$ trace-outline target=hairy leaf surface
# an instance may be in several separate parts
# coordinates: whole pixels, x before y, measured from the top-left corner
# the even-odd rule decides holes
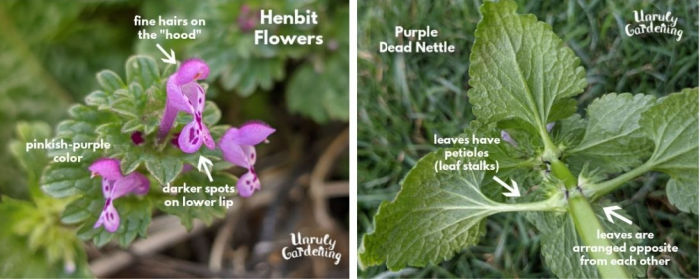
[[[359,252],[359,260],[362,266],[376,265],[385,262],[390,269],[397,270],[407,265],[416,266],[423,266],[450,258],[457,252],[477,243],[483,232],[482,220],[487,216],[506,210],[509,205],[498,203],[486,197],[479,189],[484,174],[480,171],[445,171],[435,172],[434,165],[436,161],[443,159],[443,149],[431,153],[420,159],[416,165],[407,175],[402,184],[402,189],[393,202],[382,202],[375,217],[375,231],[364,236]],[[454,163],[459,159],[447,159],[444,163]]]
[[[698,213],[698,99],[698,88],[685,89],[678,93],[674,93],[660,99],[649,109],[643,113],[639,123],[646,134],[654,141],[655,149],[649,161],[654,170],[664,172],[671,176],[666,188],[669,201],[681,210],[687,212]]]
[[[588,120],[586,130],[582,140],[577,146],[568,152],[578,160],[589,162],[594,162],[595,167],[608,172],[615,172],[624,171],[639,165],[651,154],[651,143],[647,140],[638,123],[642,113],[650,107],[654,100],[653,96],[640,94],[634,95],[627,93],[617,94],[611,93],[594,100],[587,109]]]
[[[476,39],[470,56],[469,83],[472,88],[468,92],[474,113],[479,119],[487,123],[513,118],[520,118],[539,130],[548,122],[565,118],[575,111],[575,102],[569,98],[581,93],[586,84],[584,69],[579,66],[579,60],[569,48],[552,31],[550,26],[537,20],[534,15],[517,15],[514,1],[501,1],[497,3],[485,2],[481,8],[483,18],[478,25],[475,34]]]

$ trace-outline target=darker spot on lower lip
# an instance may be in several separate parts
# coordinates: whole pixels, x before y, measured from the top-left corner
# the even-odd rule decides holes
[[[140,144],[144,143],[145,140],[144,140],[142,132],[138,131],[131,133],[131,138],[132,142],[136,145],[140,145]]]
[[[180,133],[175,133],[173,136],[172,140],[171,138],[171,143],[177,147],[179,148],[179,144],[178,140]]]

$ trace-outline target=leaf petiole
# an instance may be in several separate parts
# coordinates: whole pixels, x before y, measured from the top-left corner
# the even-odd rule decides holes
[[[543,160],[549,162],[558,161],[561,152],[558,147],[554,144],[549,135],[544,125],[538,125],[538,130],[543,143],[544,143],[544,151],[542,155]]]
[[[561,193],[556,193],[545,200],[534,202],[525,203],[503,204],[498,205],[498,211],[503,212],[512,212],[535,211],[555,211],[566,212],[566,200]]]
[[[647,162],[625,173],[614,178],[600,183],[587,185],[583,187],[583,191],[584,195],[592,200],[595,200],[614,190],[623,185],[627,182],[649,171],[653,168],[653,163]]]

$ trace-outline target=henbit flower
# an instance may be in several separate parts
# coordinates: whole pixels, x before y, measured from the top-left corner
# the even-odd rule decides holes
[[[105,200],[105,204],[99,217],[93,228],[97,228],[103,226],[108,232],[115,232],[118,228],[120,221],[118,213],[112,202],[120,197],[130,193],[140,195],[144,195],[149,191],[150,183],[145,176],[137,172],[133,172],[126,176],[122,176],[118,159],[102,158],[90,165],[89,169],[92,173],[92,177],[97,175],[102,176],[102,190]]]
[[[205,94],[204,90],[196,81],[204,79],[209,75],[209,68],[204,61],[197,59],[192,59],[183,63],[176,73],[170,76],[166,85],[167,97],[165,111],[160,126],[158,136],[159,140],[163,140],[171,128],[178,112],[183,111],[192,115],[193,120],[183,128],[178,138],[178,143],[179,147],[183,152],[190,153],[194,153],[200,148],[203,142],[210,149],[214,149],[215,145],[207,127],[202,120],[202,114],[204,110],[205,102]]]
[[[241,176],[238,181],[236,186],[240,197],[249,197],[257,190],[261,189],[261,183],[255,171],[254,166],[257,158],[254,146],[266,140],[268,136],[275,132],[275,129],[262,122],[249,122],[238,128],[230,128],[219,141],[219,145],[222,151],[224,159],[235,165],[245,168],[249,171]]]

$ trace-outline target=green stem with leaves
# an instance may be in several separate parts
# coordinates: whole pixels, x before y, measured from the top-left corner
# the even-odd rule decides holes
[[[553,143],[549,135],[546,131],[545,127],[540,127],[540,135],[544,143],[545,149],[542,155],[543,161],[549,162],[552,175],[562,181],[566,187],[568,202],[568,211],[571,216],[578,234],[585,245],[590,246],[613,246],[607,239],[601,239],[597,237],[598,232],[605,232],[593,210],[578,186],[578,180],[571,172],[566,164],[559,160],[560,151]],[[602,278],[630,278],[624,266],[608,264],[613,260],[617,260],[617,254],[614,253],[608,254],[604,252],[589,252],[588,255],[595,260],[604,260],[608,265],[597,265],[597,268]]]
[[[564,182],[569,194],[568,205],[569,203],[569,212],[572,218],[577,232],[586,246],[613,246],[607,239],[601,239],[597,237],[598,232],[603,232],[605,231],[590,205],[577,186],[577,181],[568,168],[563,162],[555,159],[551,162],[552,172],[554,176],[560,179]],[[623,266],[609,264],[613,261],[619,259],[615,253],[608,254],[604,252],[589,252],[589,256],[594,259],[606,260],[607,265],[597,265],[597,268],[602,278],[629,278],[629,275]]]

